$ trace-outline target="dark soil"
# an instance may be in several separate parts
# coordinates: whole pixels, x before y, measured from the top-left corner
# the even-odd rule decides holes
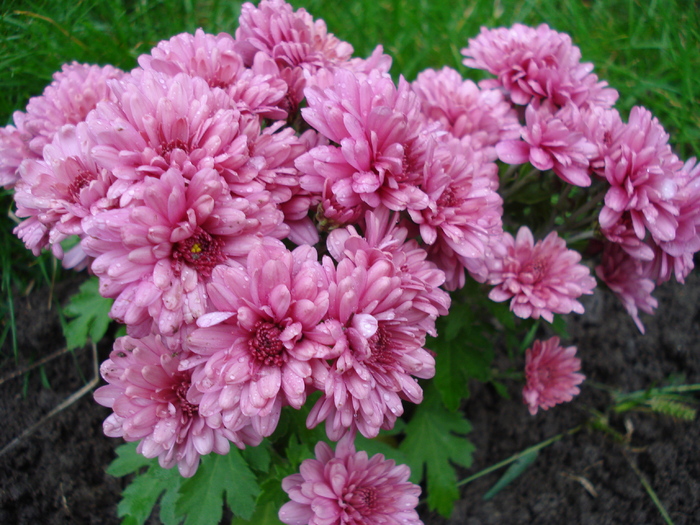
[[[605,433],[586,429],[566,437],[541,451],[535,463],[510,485],[486,503],[482,497],[504,471],[489,474],[464,487],[452,519],[447,520],[424,510],[423,515],[426,525],[535,524],[661,524],[665,522],[629,463],[633,462],[654,489],[676,525],[700,523],[700,421],[685,422],[663,415],[637,412],[611,417],[610,426],[631,439],[622,444]],[[586,303],[587,314],[569,322],[571,339],[564,343],[577,345],[588,382],[573,402],[530,417],[513,382],[510,401],[502,398],[489,386],[472,384],[472,396],[464,409],[474,428],[469,438],[477,446],[472,469],[459,472],[463,478],[588,420],[591,408],[603,412],[610,404],[610,395],[590,385],[594,382],[625,391],[641,390],[679,376],[684,383],[700,383],[700,276],[692,275],[685,286],[666,284],[655,293],[661,304],[655,317],[644,316],[647,332],[643,337],[613,297],[600,291]],[[0,458],[0,524],[117,523],[116,509],[124,482],[104,473],[120,441],[103,437],[101,423],[110,411],[96,404],[89,393],[54,417]],[[74,354],[65,354],[42,367],[51,388],[45,388],[38,370],[0,384],[0,447],[4,446],[93,377],[92,351],[85,349]],[[18,326],[23,327],[18,343],[22,356],[38,359],[64,346],[56,308],[50,308],[46,290],[36,290],[16,302]],[[78,282],[72,281],[54,289],[55,300],[62,301],[77,289]],[[15,361],[7,358],[0,369],[0,379],[17,368]],[[99,349],[100,360],[107,358],[109,344]]]

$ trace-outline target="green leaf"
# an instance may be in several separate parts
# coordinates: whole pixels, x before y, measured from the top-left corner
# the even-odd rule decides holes
[[[256,511],[251,518],[247,520],[237,517],[233,519],[231,525],[247,525],[251,524],[258,525],[282,525],[282,522],[278,519],[279,506],[272,502],[268,502],[257,506]]]
[[[149,469],[144,473],[135,477],[122,493],[122,498],[117,509],[119,517],[125,518],[125,522],[131,522],[141,525],[149,518],[155,505],[162,494],[166,492],[164,499],[170,495],[170,500],[177,492],[182,480],[177,468],[164,469],[158,465],[157,460],[153,459]]]
[[[237,449],[231,448],[230,452],[226,455],[211,454],[202,458],[199,468],[194,476],[183,481],[180,490],[180,496],[176,503],[176,513],[186,516],[185,525],[218,525],[223,514],[224,494],[226,502],[235,515],[247,519],[251,518],[255,510],[255,500],[260,491],[256,478]]]
[[[412,470],[412,481],[419,482],[425,469],[426,475],[429,507],[447,517],[451,514],[454,503],[460,496],[456,485],[457,477],[452,462],[466,468],[471,465],[474,446],[463,435],[471,431],[471,424],[458,413],[450,412],[441,404],[439,395],[434,389],[429,387],[425,391],[424,401],[418,406],[406,429],[406,437],[399,447],[406,457],[406,462]]]
[[[491,499],[499,492],[523,473],[538,457],[538,450],[534,450],[531,452],[524,455],[510,465],[504,474],[492,488],[482,497],[486,501]]]
[[[271,458],[270,455],[270,444],[269,440],[265,439],[257,446],[252,447],[250,446],[241,451],[242,456],[251,468],[259,472],[268,472],[269,470]]]
[[[95,343],[102,339],[106,332],[110,322],[109,313],[112,306],[113,300],[102,297],[99,293],[99,283],[97,277],[92,277],[81,285],[78,293],[72,296],[67,304],[63,309],[65,316],[74,318],[67,321],[63,327],[68,349],[80,348],[87,343],[88,337]]]
[[[396,441],[391,436],[387,436],[382,432],[378,437],[371,439],[366,438],[360,434],[356,435],[355,442],[356,450],[365,450],[370,458],[377,454],[381,454],[387,459],[392,459],[398,464],[405,464],[407,461],[405,455],[400,449],[393,445],[392,441]]]
[[[108,466],[106,472],[112,476],[119,477],[138,471],[143,467],[152,465],[155,460],[147,458],[136,452],[137,442],[123,444],[116,449],[117,458]]]

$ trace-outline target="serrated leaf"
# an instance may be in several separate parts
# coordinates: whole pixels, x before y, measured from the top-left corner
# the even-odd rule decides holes
[[[451,412],[443,406],[435,389],[428,387],[425,392],[424,401],[417,408],[406,428],[406,436],[399,449],[405,454],[407,463],[412,471],[411,480],[418,483],[421,479],[424,471],[427,482],[428,504],[430,508],[447,517],[451,514],[454,503],[460,496],[456,485],[457,477],[452,462],[466,468],[471,465],[474,446],[463,436],[471,430],[471,424],[458,413]]]
[[[202,458],[199,468],[194,476],[183,481],[180,490],[180,496],[176,503],[176,512],[181,515],[186,515],[185,525],[218,525],[223,514],[224,494],[226,502],[235,515],[247,519],[251,518],[255,510],[255,500],[260,491],[256,478],[237,449],[232,448],[227,455],[211,454]]]
[[[398,464],[403,464],[407,463],[405,455],[401,450],[387,441],[387,439],[391,439],[391,437],[380,434],[377,438],[371,439],[366,438],[360,434],[358,434],[355,439],[355,446],[357,451],[364,450],[371,457],[377,454],[381,454],[387,459],[393,460]]]
[[[109,314],[114,300],[102,297],[99,293],[99,283],[97,277],[92,277],[81,285],[78,293],[72,296],[67,304],[63,309],[65,316],[74,318],[65,323],[63,328],[67,346],[70,349],[80,348],[86,344],[89,337],[94,342],[98,342],[105,335],[110,321]]]
[[[265,439],[257,446],[252,447],[250,446],[241,451],[242,456],[248,465],[253,469],[259,472],[268,472],[269,470],[271,457],[269,448],[270,444],[269,440]]]
[[[567,328],[567,320],[565,316],[559,315],[555,315],[551,326],[553,330],[560,338],[565,340],[570,338]]]
[[[182,479],[177,469],[164,469],[160,467],[155,459],[149,461],[153,462],[149,469],[144,473],[135,477],[122,493],[122,499],[118,505],[117,511],[119,517],[125,518],[124,522],[131,522],[141,525],[149,518],[155,505],[163,493],[173,495],[177,493]]]
[[[137,445],[136,441],[131,443],[127,443],[117,447],[116,452],[117,456],[107,468],[106,471],[110,476],[121,477],[139,470],[143,467],[152,465],[155,460],[147,458],[136,452]]]
[[[267,503],[258,505],[255,512],[252,517],[248,520],[243,519],[238,517],[233,519],[231,525],[283,525],[278,516],[279,508],[276,504],[269,502]]]
[[[494,486],[482,497],[486,501],[491,499],[499,492],[509,484],[520,476],[538,457],[538,450],[534,450],[531,452],[524,455],[510,465],[510,466]]]

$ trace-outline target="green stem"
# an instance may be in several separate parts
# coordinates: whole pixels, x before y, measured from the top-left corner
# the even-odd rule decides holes
[[[635,473],[664,519],[664,520],[667,525],[674,525],[673,521],[660,500],[650,484],[646,478],[633,461],[629,458],[627,454],[623,453],[627,461]]]
[[[458,482],[457,486],[465,485],[477,479],[497,470],[510,464],[524,456],[536,451],[538,451],[560,440],[566,436],[575,434],[582,429],[585,425],[579,425],[555,436],[519,452],[508,458]]]

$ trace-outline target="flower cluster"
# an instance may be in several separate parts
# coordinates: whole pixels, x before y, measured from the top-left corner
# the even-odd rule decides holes
[[[509,302],[515,316],[552,321],[554,314],[583,313],[580,296],[592,293],[596,282],[579,253],[566,247],[565,231],[549,231],[539,242],[525,225],[514,236],[505,231],[498,162],[528,164],[583,193],[588,186],[603,187],[601,204],[591,200],[604,246],[596,273],[622,300],[639,327],[638,308],[650,313],[656,305],[650,291],[673,272],[681,282],[692,268],[692,256],[700,247],[699,169],[693,159],[684,165],[669,149],[666,133],[648,111],[636,107],[625,125],[613,106],[618,94],[595,76],[569,38],[546,27],[485,30],[464,49],[466,66],[485,69],[498,77],[475,84],[448,68],[423,71],[413,83],[389,76],[390,59],[379,46],[368,59],[353,58],[353,47],[330,34],[324,23],[280,0],[262,0],[258,6],[244,3],[236,35],[182,34],[160,43],[130,72],[73,63],[55,76],[55,81],[0,133],[0,184],[14,188],[18,216],[26,219],[14,231],[35,254],[48,247],[68,268],[87,268],[98,277],[100,294],[114,300],[110,315],[126,325],[128,335],[118,339],[101,372],[108,384],[94,393],[97,402],[114,410],[104,424],[105,434],[139,442],[138,451],[192,477],[202,455],[257,444],[276,430],[284,406],[299,409],[316,393],[306,424],[310,428],[323,423],[330,440],[341,440],[334,455],[326,444],[318,444],[317,457],[283,483],[292,500],[279,514],[286,523],[419,523],[414,510],[419,489],[408,482],[408,469],[354,450],[353,435],[374,437],[404,413],[403,402],[420,403],[424,396],[420,381],[435,376],[435,354],[426,348],[427,336],[437,337],[436,319],[449,313],[451,295],[470,279],[491,286],[490,299]],[[532,412],[571,399],[583,377],[572,347],[562,350],[556,337],[527,351],[525,399]]]
[[[515,106],[524,106],[525,122],[517,139],[506,138],[495,145],[499,160],[514,165],[529,163],[540,171],[551,170],[566,183],[580,187],[591,187],[592,202],[599,210],[597,221],[602,243],[602,260],[595,273],[620,299],[642,333],[644,329],[638,315],[638,309],[651,313],[657,305],[651,294],[655,286],[669,280],[672,274],[681,283],[693,268],[693,256],[700,248],[700,220],[697,189],[700,172],[693,158],[684,164],[670,149],[667,132],[646,108],[634,107],[626,124],[613,106],[619,94],[592,74],[593,65],[580,62],[581,54],[567,35],[555,32],[544,24],[535,29],[518,24],[511,28],[485,29],[462,50],[465,65],[486,70],[498,78],[482,81],[481,87],[500,87]],[[492,292],[503,299],[517,293],[516,288],[506,292],[501,284],[501,292]],[[538,311],[534,302],[526,311]],[[582,285],[572,283],[578,290]]]

